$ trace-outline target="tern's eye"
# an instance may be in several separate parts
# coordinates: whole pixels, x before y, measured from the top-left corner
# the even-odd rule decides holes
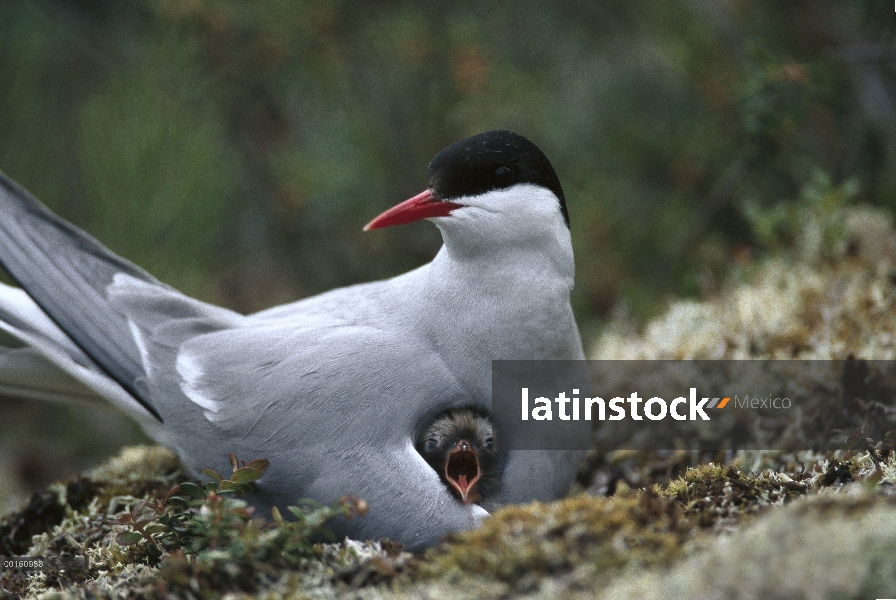
[[[499,166],[494,171],[494,181],[497,187],[501,188],[510,186],[514,181],[514,170],[507,166]]]

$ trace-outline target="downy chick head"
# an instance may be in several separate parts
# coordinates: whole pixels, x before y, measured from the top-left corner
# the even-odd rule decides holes
[[[419,453],[436,472],[449,491],[463,504],[481,503],[488,504],[499,495],[502,470],[502,462],[494,447],[493,431],[491,421],[486,415],[471,409],[460,409],[443,413],[430,423],[418,436],[416,447]]]

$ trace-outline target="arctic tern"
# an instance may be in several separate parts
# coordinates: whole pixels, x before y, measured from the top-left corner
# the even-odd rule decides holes
[[[106,249],[94,239],[50,211],[0,172],[0,262],[22,289],[0,286],[0,392],[7,396],[108,402],[135,418],[152,437],[175,450],[188,470],[198,475],[203,468],[227,469],[229,451],[247,459],[268,458],[271,466],[258,482],[254,501],[260,510],[290,505],[305,497],[328,503],[350,493],[367,501],[368,515],[340,524],[337,533],[360,539],[388,537],[415,551],[433,544],[447,532],[476,526],[487,513],[475,499],[489,506],[552,499],[569,490],[581,453],[553,451],[494,451],[487,442],[492,359],[583,359],[582,345],[569,301],[574,272],[568,215],[561,185],[549,160],[530,140],[509,131],[489,131],[454,143],[437,154],[430,164],[427,190],[377,216],[365,230],[429,219],[440,229],[444,244],[430,263],[391,279],[347,287],[247,316],[189,298]]]

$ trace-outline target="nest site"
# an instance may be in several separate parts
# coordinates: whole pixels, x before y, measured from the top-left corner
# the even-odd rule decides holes
[[[35,493],[26,505],[0,519],[0,556],[88,556],[88,570],[0,571],[0,595],[27,598],[280,598],[589,598],[712,597],[825,598],[884,595],[896,587],[896,459],[887,410],[868,405],[880,413],[863,425],[851,448],[826,452],[771,452],[623,451],[590,453],[569,496],[556,502],[502,507],[480,529],[447,536],[435,549],[412,556],[390,541],[327,540],[326,521],[332,518],[365,518],[361,499],[332,506],[294,506],[293,520],[261,524],[237,493],[263,470],[261,463],[235,463],[233,474],[210,476],[208,485],[191,485],[174,455],[160,446],[132,447],[90,472]],[[896,355],[896,238],[889,213],[860,206],[828,219],[844,231],[827,246],[812,242],[826,223],[806,219],[792,254],[737,265],[725,290],[705,301],[677,301],[639,332],[621,317],[609,326],[589,353],[593,359],[768,359],[891,361]],[[888,387],[866,376],[849,392],[861,399]]]

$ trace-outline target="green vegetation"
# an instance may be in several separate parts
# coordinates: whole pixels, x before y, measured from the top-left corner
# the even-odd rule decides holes
[[[880,595],[896,583],[891,557],[896,544],[896,508],[892,494],[896,463],[892,451],[820,454],[743,453],[736,462],[768,465],[751,473],[736,464],[722,466],[710,463],[686,471],[676,479],[637,490],[618,488],[612,496],[578,494],[556,502],[504,507],[485,520],[481,528],[451,535],[426,553],[412,557],[387,540],[320,543],[327,520],[337,516],[363,518],[360,501],[292,510],[298,520],[264,524],[252,518],[246,505],[228,493],[245,487],[264,470],[260,461],[237,467],[230,479],[216,478],[204,488],[185,481],[174,456],[160,447],[133,447],[86,476],[36,495],[29,507],[0,519],[0,550],[31,556],[87,555],[88,570],[33,573],[0,570],[0,590],[25,598],[216,598],[226,594],[239,598],[540,598],[645,597],[639,589],[659,590],[671,585],[687,597],[841,598]],[[17,542],[17,530],[26,519],[31,525],[32,539]],[[645,464],[661,468],[662,456],[640,452]],[[180,487],[164,492],[175,479]],[[657,590],[646,597],[664,597]]]
[[[87,555],[89,569],[52,572],[49,579],[24,572],[0,572],[0,591],[21,595],[47,589],[77,587],[92,580],[94,593],[106,594],[124,584],[134,596],[197,592],[201,597],[216,597],[221,589],[252,590],[289,569],[301,572],[309,561],[320,563],[323,556],[321,542],[332,538],[326,523],[337,518],[362,518],[367,509],[364,501],[348,497],[329,507],[309,500],[288,508],[290,519],[284,519],[275,507],[273,522],[254,514],[254,509],[239,497],[251,492],[253,482],[262,476],[269,463],[264,458],[242,463],[231,453],[233,472],[228,479],[211,470],[205,473],[214,479],[203,487],[185,479],[171,453],[159,447],[133,447],[99,469],[68,484],[52,486],[49,491],[36,493],[27,507],[0,520],[0,554],[23,555],[38,551],[48,556]],[[164,492],[174,479],[181,482]]]

